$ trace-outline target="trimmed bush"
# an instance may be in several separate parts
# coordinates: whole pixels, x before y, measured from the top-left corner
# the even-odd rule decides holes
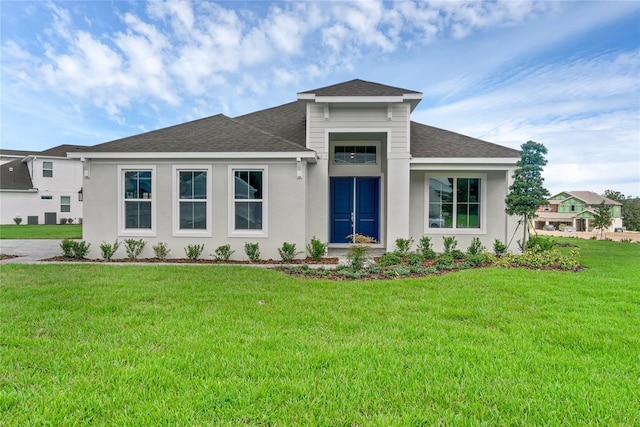
[[[160,242],[155,245],[152,248],[157,259],[165,260],[168,256],[169,252],[168,244],[164,242]]]
[[[103,242],[100,246],[102,257],[107,260],[110,260],[114,256],[120,245],[120,242],[116,239],[114,243],[112,244],[107,243],[103,241]]]
[[[245,253],[251,262],[256,262],[260,260],[260,256],[259,243],[254,243],[246,242],[245,245]]]
[[[141,253],[146,245],[146,242],[142,239],[137,240],[135,239],[127,239],[123,242],[125,243],[125,248],[127,255],[128,259],[136,259]]]
[[[292,243],[284,242],[281,248],[278,248],[278,251],[282,260],[286,262],[291,262],[300,252],[296,252],[296,244]]]
[[[186,245],[188,246],[184,248],[186,256],[190,260],[198,260],[204,250],[204,244],[194,244],[196,245],[189,244],[191,245]]]
[[[306,247],[308,253],[311,258],[316,261],[320,261],[326,254],[328,245],[322,242],[314,236]]]
[[[218,247],[215,251],[215,255],[214,256],[216,261],[223,261],[225,262],[229,260],[231,256],[235,251],[231,251],[231,247],[228,243],[227,245],[222,245]]]

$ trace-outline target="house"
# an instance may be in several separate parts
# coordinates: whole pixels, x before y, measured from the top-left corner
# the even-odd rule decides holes
[[[243,259],[245,242],[259,242],[262,258],[279,258],[277,249],[285,242],[294,243],[302,251],[313,237],[329,243],[331,248],[348,247],[354,233],[370,236],[379,242],[373,246],[393,251],[396,238],[432,236],[435,250],[442,249],[442,236],[456,236],[459,248],[465,249],[476,236],[490,249],[497,238],[506,243],[515,231],[517,219],[505,215],[505,200],[520,151],[411,121],[411,113],[423,97],[420,92],[359,80],[352,81],[298,93],[293,102],[233,118],[221,114],[89,147],[70,155],[84,161],[84,239],[93,245],[91,255],[100,256],[96,249],[101,242],[127,238],[144,239],[148,244],[143,255],[154,256],[151,247],[158,242],[168,243],[174,257],[184,257],[184,248],[191,244],[205,244],[205,254],[211,254],[218,247],[229,243],[237,259]]]
[[[23,224],[57,224],[61,219],[79,221],[83,217],[82,188],[82,164],[79,159],[69,157],[68,154],[85,147],[74,145],[61,145],[44,151],[36,152],[9,150],[0,151],[1,162],[0,167],[0,224],[14,224],[14,218],[20,217]]]
[[[609,209],[613,220],[611,225],[609,231],[622,227],[621,203],[589,191],[564,191],[553,196],[548,199],[548,203],[539,207],[536,214],[537,216],[534,221],[534,228],[541,229],[546,225],[551,225],[558,228],[562,225],[574,228],[577,231],[590,231],[594,228],[590,225],[599,204],[604,203]]]

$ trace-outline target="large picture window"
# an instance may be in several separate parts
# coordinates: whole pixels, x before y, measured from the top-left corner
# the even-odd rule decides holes
[[[125,171],[124,175],[125,197],[125,229],[152,229],[152,176],[151,171]]]
[[[428,186],[427,193],[427,208],[428,216],[426,224],[426,229],[482,229],[482,181],[481,177],[432,176],[427,179]]]
[[[179,171],[179,190],[178,194],[179,202],[179,228],[182,230],[202,230],[207,228],[207,171]]]

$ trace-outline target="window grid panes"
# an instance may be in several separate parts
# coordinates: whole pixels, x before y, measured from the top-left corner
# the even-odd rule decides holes
[[[429,187],[428,228],[480,228],[481,224],[480,193],[481,189],[480,185],[481,181],[479,178],[429,178]]]
[[[376,145],[369,146],[360,145],[356,146],[334,146],[334,163],[339,164],[376,164],[377,160]]]
[[[152,198],[152,176],[151,171],[124,171],[125,217],[125,229],[152,229],[152,224],[151,200]]]
[[[72,212],[71,211],[71,197],[69,196],[61,196],[60,201],[61,205],[60,206],[60,211],[64,213]]]
[[[43,161],[42,165],[43,171],[43,177],[53,177],[53,162],[49,161]]]
[[[234,226],[234,230],[262,230],[263,226],[263,170],[234,170],[234,209],[235,213]]]
[[[180,229],[190,229],[195,230],[207,228],[207,171],[179,171],[179,225]]]

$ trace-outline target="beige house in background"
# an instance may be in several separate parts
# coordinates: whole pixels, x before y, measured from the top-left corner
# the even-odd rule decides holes
[[[489,248],[495,239],[508,243],[518,220],[505,214],[505,200],[520,151],[411,121],[411,114],[421,100],[421,92],[358,80],[298,93],[293,102],[233,118],[221,114],[93,146],[70,155],[83,161],[84,215],[84,239],[92,244],[90,256],[99,257],[99,243],[129,238],[144,239],[148,244],[142,256],[153,256],[152,246],[160,241],[168,244],[174,257],[185,257],[183,248],[191,244],[205,244],[205,254],[211,254],[218,246],[230,244],[236,259],[243,259],[245,242],[259,242],[262,258],[279,258],[277,250],[285,242],[294,243],[302,251],[314,236],[336,248],[347,247],[354,233],[371,236],[379,242],[374,246],[393,250],[397,238],[432,236],[436,251],[442,248],[442,236],[456,236],[460,247],[465,249],[476,236]]]

